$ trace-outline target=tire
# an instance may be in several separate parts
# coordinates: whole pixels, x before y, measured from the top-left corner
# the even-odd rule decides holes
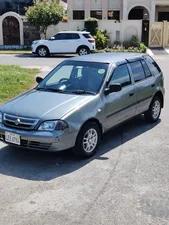
[[[159,118],[161,113],[162,103],[161,98],[157,96],[155,96],[152,101],[150,105],[149,110],[144,114],[146,121],[150,122],[151,123],[157,122]]]
[[[90,122],[85,125],[84,125],[79,133],[77,138],[75,148],[74,146],[73,152],[75,155],[87,158],[92,156],[96,151],[99,145],[101,138],[101,132],[99,127],[96,123],[92,122]],[[90,138],[89,135],[93,135],[93,139]]]
[[[78,50],[79,57],[80,56],[90,54],[90,52],[89,48],[85,47],[80,47]]]
[[[37,52],[40,57],[45,57],[49,55],[49,51],[47,47],[43,46],[39,46],[41,47],[38,47]]]

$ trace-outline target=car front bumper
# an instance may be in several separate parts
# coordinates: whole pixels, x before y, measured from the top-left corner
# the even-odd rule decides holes
[[[62,131],[56,131],[52,132],[40,131],[35,130],[31,131],[22,130],[10,128],[0,123],[0,141],[1,141],[7,144],[25,148],[43,151],[60,151],[68,149],[74,147],[76,140],[76,139],[78,132],[69,133],[69,131],[68,130]],[[22,145],[16,145],[9,143],[8,144],[5,140],[5,132],[9,132],[20,136],[21,144]]]
[[[36,45],[32,45],[31,47],[33,55],[34,54],[36,54],[36,48],[37,50]]]

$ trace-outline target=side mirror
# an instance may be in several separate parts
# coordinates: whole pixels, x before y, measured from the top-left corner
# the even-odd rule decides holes
[[[55,37],[54,36],[49,39],[50,40],[55,40]]]
[[[39,85],[43,80],[43,78],[41,77],[36,77],[36,81]]]
[[[119,84],[110,84],[108,88],[106,88],[104,92],[106,94],[104,95],[109,95],[109,94],[114,92],[118,92],[122,90],[122,86]]]

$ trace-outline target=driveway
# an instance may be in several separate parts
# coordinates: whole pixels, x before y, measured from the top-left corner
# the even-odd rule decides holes
[[[156,124],[147,124],[141,116],[111,131],[105,135],[97,154],[90,159],[86,160],[80,160],[72,155],[70,151],[59,153],[53,153],[39,152],[21,149],[16,149],[0,143],[0,224],[3,225],[65,225],[123,225],[169,225],[169,134],[169,107],[167,103],[169,102],[169,90],[168,86],[169,80],[168,74],[169,64],[169,56],[157,56],[157,61],[160,65],[165,75],[166,92],[165,109],[162,113],[160,121]],[[37,58],[23,59],[7,56],[6,60],[14,58],[12,62],[21,65],[21,59],[24,66],[27,59],[27,64],[34,63],[37,65],[53,66],[63,59],[54,58],[42,59]]]

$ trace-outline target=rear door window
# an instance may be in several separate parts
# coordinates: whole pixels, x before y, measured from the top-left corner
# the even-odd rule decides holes
[[[56,34],[55,39],[58,40],[67,40],[68,38],[67,34],[65,33],[58,33],[60,34]]]
[[[153,75],[159,75],[160,72],[161,74],[161,70],[155,61],[149,56],[145,56],[144,58],[146,63],[150,70]]]
[[[77,39],[81,39],[80,38],[79,34],[73,33],[71,35],[73,40]]]
[[[136,83],[145,79],[146,78],[145,73],[143,69],[143,67],[140,61],[135,61],[137,62],[133,62],[129,64],[131,68],[134,78],[134,80]]]

